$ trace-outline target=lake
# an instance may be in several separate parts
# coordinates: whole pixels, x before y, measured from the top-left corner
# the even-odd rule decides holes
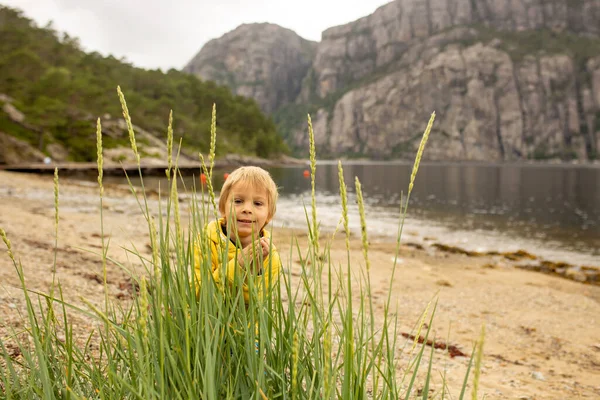
[[[600,165],[444,163],[423,163],[419,170],[410,200],[402,238],[406,241],[425,243],[434,241],[480,251],[490,250],[507,251],[523,249],[551,260],[600,266]],[[355,175],[360,180],[366,204],[368,234],[381,240],[395,240],[397,236],[401,193],[406,193],[413,164],[384,162],[343,162],[344,178],[348,187],[351,229],[357,232],[360,226],[354,187]],[[305,205],[309,210],[311,202],[311,181],[303,175],[306,166],[268,168],[280,189],[280,198],[274,225],[288,227],[306,227]],[[317,212],[323,231],[333,231],[340,220],[341,210],[337,162],[319,162],[317,166],[316,183]],[[214,169],[214,184],[217,189],[222,185],[224,173],[229,171]],[[158,187],[158,178],[147,177],[144,181],[147,187]],[[194,177],[186,177],[187,185],[192,186]]]

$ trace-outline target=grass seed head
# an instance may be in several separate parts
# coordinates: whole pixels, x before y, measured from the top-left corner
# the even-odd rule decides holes
[[[430,118],[421,140],[413,166],[413,169],[411,175],[408,192],[408,196],[412,191],[413,187],[416,176],[421,160],[424,149],[429,137],[433,123],[436,115],[434,111]]]
[[[130,116],[126,102],[123,92],[122,93],[121,89],[118,85],[117,90],[123,112],[123,115],[125,119],[128,130],[131,147],[133,151],[136,158],[138,165],[140,162],[140,158],[137,147],[136,142],[135,135]]]

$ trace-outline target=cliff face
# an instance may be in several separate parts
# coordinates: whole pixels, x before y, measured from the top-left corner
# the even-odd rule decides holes
[[[377,68],[387,65],[402,55],[415,40],[426,38],[452,27],[478,24],[501,31],[520,32],[530,30],[542,29],[586,35],[600,36],[600,2],[596,0],[510,0],[503,1],[490,0],[397,0],[379,8],[371,15],[345,25],[324,30],[314,61],[314,67],[317,84],[317,94],[322,97],[339,89],[353,81],[373,73]]]
[[[274,111],[280,106],[294,101],[300,92],[302,80],[311,64],[317,43],[305,40],[292,31],[273,24],[262,23],[260,24],[245,24],[219,38],[208,42],[194,58],[184,67],[184,71],[197,75],[202,79],[211,80],[228,86],[238,95],[254,98],[265,112],[270,113]]]
[[[312,65],[306,72],[299,96],[287,105],[280,103],[275,114],[290,145],[303,152],[308,148],[305,117],[307,109],[311,114],[320,155],[380,158],[407,158],[413,156],[430,113],[435,110],[438,115],[425,157],[432,159],[476,160],[561,159],[600,159],[600,0],[397,0],[379,8],[371,15],[351,23],[326,30],[316,49]],[[225,47],[214,48],[224,58],[229,52]]]
[[[456,28],[409,47],[384,75],[345,93],[328,108],[323,108],[313,116],[317,144],[331,154],[366,155],[375,158],[396,158],[414,154],[430,112],[436,110],[437,117],[427,153],[429,159],[483,160],[513,160],[529,158],[539,159],[544,158],[582,159],[595,158],[600,152],[600,55],[583,61],[565,54],[546,54],[528,55],[518,58],[497,38],[485,44],[477,40],[482,34],[473,28]],[[291,138],[295,147],[308,148],[305,128],[295,131]]]

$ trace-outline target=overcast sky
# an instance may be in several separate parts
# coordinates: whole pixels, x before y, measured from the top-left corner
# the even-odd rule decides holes
[[[78,37],[85,51],[97,51],[104,55],[111,54],[117,58],[124,57],[135,65],[144,68],[181,69],[200,49],[208,40],[219,37],[243,23],[262,22],[274,23],[293,30],[306,39],[319,41],[323,30],[333,26],[340,25],[370,14],[376,9],[391,0],[195,0],[72,0],[0,0],[1,4],[21,9],[25,15],[42,27],[52,19],[55,30]]]

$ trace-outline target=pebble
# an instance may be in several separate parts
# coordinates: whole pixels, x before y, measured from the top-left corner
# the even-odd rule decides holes
[[[570,279],[580,282],[584,282],[588,279],[587,278],[586,274],[580,270],[573,268],[572,269],[568,269],[564,274],[564,276]]]
[[[544,376],[541,372],[537,371],[535,371],[531,373],[532,377],[537,380],[544,381],[546,380]]]
[[[12,309],[16,309],[17,308],[16,304],[12,303],[10,303],[9,302],[8,307]]]

